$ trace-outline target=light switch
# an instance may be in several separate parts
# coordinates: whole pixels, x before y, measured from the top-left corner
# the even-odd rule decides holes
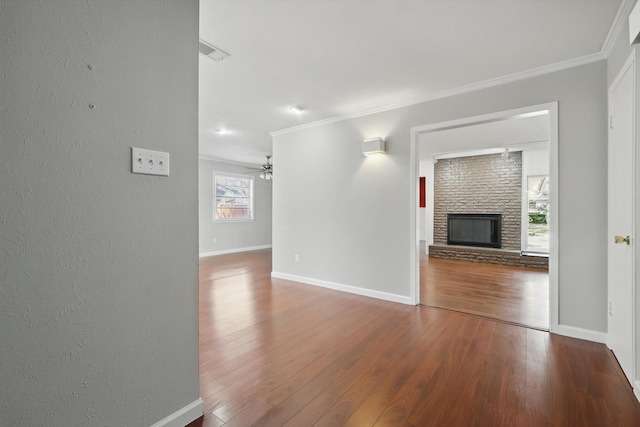
[[[169,176],[169,153],[132,147],[131,151],[132,169],[132,173],[156,175],[165,176]]]

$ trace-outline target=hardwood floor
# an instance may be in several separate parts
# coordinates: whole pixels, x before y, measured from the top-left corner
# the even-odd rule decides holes
[[[546,330],[549,328],[549,287],[548,272],[544,270],[475,263],[473,262],[430,258],[422,252],[420,274],[421,279],[420,300],[421,304],[490,318]]]
[[[640,426],[640,406],[609,352],[603,345],[435,308],[408,306],[270,278],[271,252],[267,250],[201,259],[200,273],[200,393],[205,402],[205,417],[195,422],[191,426],[410,426]]]

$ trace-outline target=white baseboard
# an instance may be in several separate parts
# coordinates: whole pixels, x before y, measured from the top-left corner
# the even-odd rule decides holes
[[[186,406],[154,424],[150,427],[183,427],[192,422],[203,415],[204,415],[204,402],[200,397],[197,400]]]
[[[258,246],[239,248],[232,249],[217,251],[207,252],[203,252],[199,253],[199,258],[221,255],[235,253],[252,251],[272,248],[272,245],[262,245]]]
[[[606,340],[607,334],[603,332],[594,331],[571,326],[563,325],[558,325],[558,327],[550,331],[551,332],[556,334],[580,339],[601,343],[606,344]]]
[[[399,303],[410,305],[414,305],[410,297],[395,294],[347,285],[326,281],[278,272],[271,272],[272,277],[321,287],[340,291],[384,300]]]
[[[638,401],[640,402],[640,381],[635,381],[635,385],[633,389],[634,394]]]

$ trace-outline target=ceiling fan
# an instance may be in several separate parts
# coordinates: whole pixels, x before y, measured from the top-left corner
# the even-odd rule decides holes
[[[252,171],[247,173],[260,173],[259,178],[267,180],[273,180],[273,166],[270,162],[271,155],[266,155],[267,162],[259,168],[252,168],[246,167]]]

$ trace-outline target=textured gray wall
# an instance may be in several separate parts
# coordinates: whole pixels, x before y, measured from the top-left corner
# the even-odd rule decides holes
[[[498,154],[437,160],[434,171],[434,244],[447,244],[447,213],[475,213],[502,214],[502,249],[519,250],[521,246],[522,172],[522,152],[512,152],[506,159]]]
[[[0,426],[149,426],[198,399],[197,252],[197,144],[198,0],[180,1],[0,1],[0,299]],[[171,177],[130,174],[130,146],[166,151],[171,153]]]

